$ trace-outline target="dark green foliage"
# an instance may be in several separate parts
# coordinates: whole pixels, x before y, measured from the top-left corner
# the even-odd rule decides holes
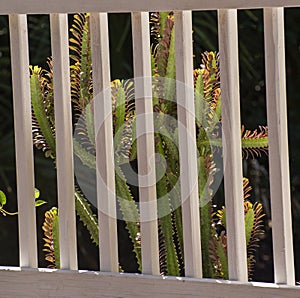
[[[175,88],[175,74],[174,22],[172,13],[156,13],[151,16],[153,46],[152,50],[153,82],[156,83],[153,93],[153,109],[155,113],[155,149],[165,163],[165,168],[160,169],[161,163],[157,165],[157,177],[161,170],[165,171],[157,182],[159,237],[161,274],[174,275],[184,275],[184,258],[180,194],[180,179],[177,124],[161,116],[168,116],[176,119]],[[197,143],[199,155],[199,184],[202,242],[204,277],[228,277],[226,250],[226,234],[216,236],[213,220],[212,198],[213,192],[210,188],[214,180],[216,166],[213,160],[213,154],[222,148],[220,131],[221,115],[221,102],[219,80],[218,56],[213,52],[205,52],[202,56],[202,66],[194,71],[195,85],[195,99],[197,122]],[[140,234],[138,206],[127,183],[127,178],[120,166],[136,159],[134,95],[134,85],[132,81],[120,81],[116,80],[111,83],[112,95],[112,104],[114,131],[116,172],[116,193],[121,214],[126,223],[126,228],[133,245],[133,249],[140,271],[141,267]],[[71,49],[73,51],[71,71],[72,100],[75,113],[75,133],[74,152],[84,165],[91,169],[95,169],[95,137],[92,104],[92,78],[89,33],[89,14],[75,16],[71,32]],[[39,147],[47,152],[45,148],[52,150],[50,156],[55,156],[52,142],[54,129],[52,102],[53,92],[51,69],[46,73],[47,79],[43,78],[41,69],[34,67],[31,75],[34,119],[36,125],[34,132],[38,130],[39,138],[34,134],[35,144],[44,144]],[[89,231],[94,242],[98,244],[98,229],[96,220],[79,187],[75,194],[77,213]],[[267,129],[262,129],[260,133],[247,131],[243,133],[244,147],[253,155],[267,150]],[[253,251],[256,234],[254,219],[254,209],[249,205],[249,211],[246,215],[248,241]],[[253,261],[253,254],[249,253],[249,260]],[[162,82],[161,77],[168,78]]]
[[[249,199],[250,195],[249,193],[252,188],[249,184],[249,179],[244,178],[243,182],[244,196],[244,206],[245,228],[246,242],[247,252],[248,274],[249,279],[251,280],[254,272],[255,260],[255,254],[256,250],[259,246],[260,237],[264,234],[264,227],[262,218],[264,217],[263,208],[261,203],[252,204]],[[228,267],[226,258],[227,252],[226,229],[226,208],[224,207],[216,212],[216,221],[212,222],[214,226],[218,226],[220,233],[215,233],[210,241],[210,255],[213,266],[217,269],[215,273],[215,278],[228,278]]]

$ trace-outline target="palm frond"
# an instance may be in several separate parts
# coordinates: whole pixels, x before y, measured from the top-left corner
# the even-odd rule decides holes
[[[242,138],[242,142],[243,156],[247,159],[250,157],[254,158],[257,157],[261,157],[262,153],[268,154],[268,127],[264,126],[259,126],[259,128],[252,131],[250,130],[246,130],[244,126],[242,126],[241,132]]]
[[[155,39],[153,46],[154,54],[154,58],[156,66],[156,74],[162,77],[166,77],[167,67],[170,51],[170,46],[174,23],[174,19],[172,11],[166,15],[159,13],[153,13],[151,16],[150,23],[152,35]]]
[[[92,74],[91,51],[89,32],[89,14],[78,14],[74,16],[74,20],[70,31],[71,35],[70,42],[70,49],[73,53],[71,57],[74,63],[70,66],[71,84],[71,94],[73,106],[75,113],[74,118],[76,130],[75,131],[74,136],[83,148],[93,155],[95,154],[95,137],[94,133],[93,110],[92,100],[93,96],[92,87]]]
[[[254,272],[255,262],[256,262],[255,258],[255,254],[259,246],[259,242],[261,237],[264,233],[263,217],[266,215],[263,212],[263,207],[261,203],[256,202],[252,207],[251,205],[251,207],[253,211],[253,226],[251,232],[250,238],[247,247],[248,269],[248,275],[250,280]]]
[[[209,249],[210,257],[213,269],[213,273],[212,277],[217,278],[228,279],[228,271],[227,250],[227,237],[225,231],[221,231],[220,235],[216,234],[212,237],[209,243]]]
[[[245,229],[247,252],[248,275],[250,280],[254,272],[255,260],[255,253],[258,247],[259,247],[258,243],[262,234],[264,234],[264,228],[262,219],[265,215],[263,212],[262,205],[263,204],[259,203],[252,204],[249,200],[250,195],[251,187],[247,178],[243,178],[244,204],[244,209]],[[223,251],[221,251],[221,246],[219,242],[221,241],[225,249],[227,244],[222,241],[226,241],[226,226],[226,208],[222,206],[222,209],[217,211],[216,215],[218,222],[217,224],[222,227],[222,231],[219,236],[217,232],[212,238],[210,246],[210,256],[216,270],[215,274],[219,277],[219,273],[224,271],[222,267],[223,262],[218,254],[219,253],[223,254]],[[223,232],[224,236],[222,238],[221,236]]]
[[[115,156],[117,161],[121,161],[123,157],[127,159],[130,157],[132,149],[132,145],[134,137],[135,115],[135,100],[134,85],[133,80],[114,80],[111,84],[112,107],[113,119],[114,138],[115,142]]]
[[[52,209],[46,212],[45,215],[45,219],[42,228],[44,232],[44,236],[46,236],[42,239],[45,241],[43,250],[46,254],[44,259],[50,263],[48,266],[50,268],[60,268],[60,263],[59,240],[58,217],[58,212],[57,208],[52,208]]]
[[[49,58],[48,63],[50,71],[44,70],[36,66],[34,67],[30,67],[30,79],[31,91],[32,113],[32,133],[33,143],[37,148],[45,152],[46,156],[47,157],[51,156],[53,159],[55,155],[55,130],[54,107],[53,87],[52,66],[52,62]]]

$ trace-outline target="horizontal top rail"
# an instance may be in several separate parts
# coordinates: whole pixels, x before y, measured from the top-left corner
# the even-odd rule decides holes
[[[61,13],[94,12],[121,12],[144,11],[158,11],[181,10],[204,10],[227,9],[245,9],[273,7],[300,7],[300,0],[253,0],[249,1],[241,0],[226,0],[228,1],[212,0],[208,1],[204,0],[190,0],[186,1],[178,0],[154,0],[150,1],[146,0],[126,0],[84,0],[86,1],[78,0],[67,1],[55,0],[1,0],[0,5],[0,14],[38,14]]]

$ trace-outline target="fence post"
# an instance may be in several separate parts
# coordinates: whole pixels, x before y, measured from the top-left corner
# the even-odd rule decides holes
[[[19,219],[19,243],[20,267],[26,267],[37,268],[37,249],[36,226],[35,196],[34,181],[34,168],[33,157],[32,134],[31,107],[30,82],[29,77],[29,62],[28,43],[27,20],[26,15],[9,15],[10,31],[11,57],[13,90],[14,116],[15,139],[16,159],[17,183],[17,191]]]
[[[90,17],[92,54],[94,105],[94,121],[96,149],[96,164],[97,186],[98,218],[99,225],[100,271],[119,272],[118,257],[118,247],[116,213],[115,173],[113,136],[112,113],[112,105],[110,83],[109,41],[108,32],[108,22],[106,13],[92,13]]]
[[[294,261],[292,231],[291,207],[290,186],[288,147],[287,114],[286,101],[286,80],[284,30],[284,8],[264,8],[264,15],[265,51],[266,77],[267,111],[269,134],[269,158],[270,180],[271,207],[272,217],[273,249],[273,255],[275,282],[291,285],[295,285]]]
[[[224,170],[225,203],[226,207],[226,221],[227,247],[229,279],[246,282],[248,280],[247,271],[247,263],[243,198],[242,165],[241,131],[240,114],[239,74],[238,65],[238,44],[237,21],[237,10],[218,10],[218,16],[219,38],[220,64],[221,90],[222,98],[222,134],[223,148]]]
[[[155,156],[154,143],[153,105],[152,102],[152,79],[150,51],[149,12],[132,12],[132,18],[133,49],[134,57],[135,96],[136,116],[137,148],[139,183],[140,217],[141,235],[142,257],[142,272],[145,274],[159,275],[160,271],[159,264],[158,233],[157,212],[156,176],[155,165],[149,161]]]
[[[176,60],[176,90],[178,121],[179,152],[180,162],[180,174],[182,207],[183,230],[184,250],[185,275],[192,277],[202,277],[202,264],[201,249],[200,226],[199,204],[198,183],[197,154],[195,124],[194,89],[193,66],[192,22],[192,16],[191,11],[176,11],[174,16],[175,36]]]
[[[76,230],[75,205],[74,188],[73,151],[72,123],[71,104],[70,75],[68,37],[68,23],[66,14],[50,14],[51,38],[53,65],[54,101],[56,136],[56,160],[57,174],[58,196],[59,219],[60,255],[60,265],[61,269],[68,269],[77,270],[77,253]]]

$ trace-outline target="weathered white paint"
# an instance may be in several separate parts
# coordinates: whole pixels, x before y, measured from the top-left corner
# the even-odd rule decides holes
[[[20,267],[37,267],[37,249],[36,226],[34,178],[33,153],[32,141],[31,102],[29,72],[28,38],[27,25],[27,20],[26,15],[10,15],[9,19],[10,27],[11,60],[12,72],[13,93],[14,113],[15,143],[16,151],[17,191],[19,219],[19,243]]]
[[[240,119],[239,85],[238,52],[237,15],[237,10],[218,10],[219,41],[221,81],[222,105],[222,135],[223,147],[224,169],[224,183],[225,193],[227,241],[229,279],[233,280],[247,281],[247,263],[244,218],[242,171],[241,126]]]
[[[60,271],[52,272],[44,269],[34,270],[24,270],[20,271],[16,268],[9,270],[0,266],[0,277],[1,297],[9,298],[12,297],[16,298],[21,297],[31,298],[44,297],[55,297],[59,298],[68,297],[80,298],[85,297],[126,297],[130,298],[137,297],[171,297],[223,298],[295,298],[300,296],[300,287],[290,287],[282,285],[281,286],[269,283],[243,283],[231,281],[208,279],[203,279],[153,276],[146,275],[109,273],[102,272],[74,271]]]
[[[216,0],[205,1],[193,0],[186,1],[178,0],[138,0],[140,1],[132,0],[83,0],[62,1],[60,0],[42,0],[38,1],[34,0],[1,0],[0,5],[0,14],[17,13],[31,13],[35,14],[60,13],[93,12],[120,12],[143,11],[193,10],[235,9],[259,8],[268,7],[300,7],[299,0],[253,0],[249,1],[241,0],[228,0],[224,1]]]
[[[136,124],[137,142],[137,153],[138,163],[139,185],[140,217],[142,256],[142,273],[149,274],[159,275],[158,227],[157,218],[157,209],[155,165],[153,110],[152,95],[152,87],[150,49],[149,12],[134,12],[132,15],[133,57],[134,64],[135,88]]]
[[[112,105],[110,83],[111,79],[110,74],[109,44],[107,13],[92,13],[90,17],[92,54],[94,105],[94,120],[96,144],[96,163],[97,185],[98,218],[99,224],[100,260],[100,270],[105,271],[118,272],[118,244],[117,235],[116,212],[115,177],[113,136],[112,115]]]
[[[185,276],[196,277],[202,277],[201,243],[200,236],[199,196],[198,191],[198,179],[196,145],[195,120],[194,91],[193,62],[192,25],[192,15],[190,11],[175,12],[175,39],[176,61],[176,91],[178,122],[179,151],[180,163],[180,176],[181,188],[182,210],[184,250],[185,272]]]
[[[53,67],[54,96],[56,135],[56,161],[57,175],[58,197],[59,219],[60,255],[60,265],[62,269],[77,269],[77,255],[75,210],[74,187],[73,154],[72,124],[71,103],[70,80],[69,59],[68,36],[68,23],[66,14],[50,14],[51,43],[52,47]]]
[[[283,8],[264,9],[265,54],[266,72],[267,111],[269,134],[269,159],[271,200],[272,222],[275,282],[291,285],[295,283],[292,229],[289,166],[287,119],[286,96],[285,57],[284,28],[284,13]]]

